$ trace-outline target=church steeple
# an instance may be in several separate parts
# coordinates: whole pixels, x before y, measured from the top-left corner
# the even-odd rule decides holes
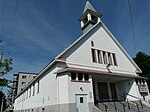
[[[103,15],[99,13],[94,9],[94,8],[89,1],[90,0],[87,0],[86,3],[84,10],[80,18],[81,26],[82,31],[83,29],[83,33],[84,33],[90,29],[98,22],[100,22],[100,18],[99,17]]]
[[[83,13],[88,9],[93,11],[96,12],[96,11],[93,7],[89,1],[90,0],[87,0]]]

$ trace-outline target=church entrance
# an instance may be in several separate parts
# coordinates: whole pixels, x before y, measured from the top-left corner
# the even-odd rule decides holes
[[[108,87],[107,83],[103,82],[99,82],[98,85],[99,95],[99,99],[102,101],[108,101],[109,99]]]
[[[116,84],[114,83],[100,82],[97,83],[98,88],[99,98],[100,101],[115,101],[119,99],[117,97]]]
[[[113,101],[118,100],[117,95],[116,87],[115,83],[110,83],[111,96],[111,97]]]

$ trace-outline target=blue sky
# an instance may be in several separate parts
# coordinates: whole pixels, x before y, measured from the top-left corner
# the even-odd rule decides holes
[[[81,32],[79,18],[83,11],[86,1],[86,0],[50,0],[18,0],[18,5],[17,5],[17,0],[4,0],[4,17],[3,14],[3,0],[0,0],[0,37],[3,41],[0,45],[0,50],[4,52],[3,58],[13,58],[13,70],[8,74],[7,78],[12,78],[12,74],[20,72],[30,72],[37,73],[43,68],[57,55],[78,38],[82,35],[82,30]],[[128,0],[91,0],[91,3],[95,9],[103,14],[101,18],[104,23],[126,50],[132,58],[135,56],[134,44],[131,26],[131,24],[128,4]],[[142,51],[146,53],[146,54],[150,54],[150,49],[149,45],[150,41],[150,22],[149,24],[150,16],[150,0],[130,0],[134,25],[136,45],[137,52]],[[16,6],[18,7],[16,12]],[[4,30],[2,31],[2,26]]]

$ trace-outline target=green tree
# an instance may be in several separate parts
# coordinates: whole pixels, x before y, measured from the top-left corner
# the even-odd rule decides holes
[[[8,85],[10,81],[11,80],[6,80],[8,79],[4,78],[4,74],[5,75],[10,71],[12,70],[12,66],[11,68],[12,63],[12,59],[11,58],[7,59],[4,59],[4,61],[2,61],[2,52],[0,52],[0,89],[2,89],[4,87],[8,86]],[[0,38],[0,43],[2,43],[3,42]]]
[[[2,98],[4,98],[3,101],[3,110],[7,109],[6,108],[6,98],[3,92],[1,90],[0,93],[0,108],[1,110]]]
[[[11,68],[12,63],[12,59],[10,58],[8,59],[3,60],[5,61],[0,61],[0,85],[1,89],[3,87],[9,86],[8,85],[10,81],[11,80],[7,80],[5,77],[4,79],[4,75],[5,75],[10,71],[12,70],[12,66]]]
[[[136,55],[135,59],[134,57],[133,59],[140,68],[141,68],[142,72],[140,75],[141,76],[149,78],[147,81],[149,87],[150,89],[150,55],[148,55],[142,52],[138,52]]]

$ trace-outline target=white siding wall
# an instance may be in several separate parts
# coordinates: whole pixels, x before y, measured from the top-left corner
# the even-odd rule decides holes
[[[61,74],[61,76],[58,76],[58,93],[59,97],[58,95],[59,103],[60,104],[70,103],[69,102],[68,95],[69,97],[68,89],[69,91],[68,82],[68,75],[64,74]]]
[[[105,31],[102,27],[101,28],[97,30],[94,34],[84,42],[85,39],[86,37],[77,44],[79,45],[74,46],[74,48],[68,51],[69,57],[68,55],[64,55],[64,58],[65,56],[69,67],[87,68],[88,70],[88,68],[97,70],[101,70],[106,71],[106,65],[97,63],[93,63],[92,61],[91,48],[96,48],[94,49],[102,50],[114,53],[116,54],[116,58],[117,60],[118,66],[112,66],[111,65],[110,70],[115,72],[130,73],[135,73],[135,68],[132,64],[118,47],[110,37]],[[95,42],[94,43],[94,47],[91,46],[91,41]],[[82,44],[82,41],[85,43]],[[85,35],[88,36],[90,35]],[[83,65],[82,67],[80,66]]]
[[[134,80],[129,80],[124,82],[126,93],[127,93],[136,97],[140,98],[141,96],[139,92],[138,87],[136,84],[135,80],[133,79]],[[128,99],[133,100],[137,100],[137,99],[130,96],[127,96]]]
[[[35,94],[33,97],[33,89],[30,90],[32,90],[31,93],[31,97],[29,98],[30,91],[29,90],[28,88],[28,98],[26,99],[27,94],[25,92],[25,100],[21,100],[24,99],[24,94],[23,94],[16,99],[15,102],[14,108],[15,110],[30,109],[38,107],[46,106],[51,105],[53,105],[57,103],[57,85],[56,74],[54,74],[57,70],[59,68],[55,68],[55,67],[51,69],[45,74],[45,76],[44,77],[40,79],[39,84],[40,84],[39,88],[39,92],[37,95],[37,85],[38,85],[36,82],[35,87]]]
[[[71,103],[75,103],[75,95],[78,94],[87,94],[88,98],[87,97],[88,100],[88,104],[90,102],[94,102],[93,93],[93,89],[92,80],[91,76],[89,79],[89,83],[85,82],[71,82],[71,77],[68,78],[69,86],[68,84],[69,88],[69,102]],[[81,87],[82,89],[83,90],[80,89]]]

